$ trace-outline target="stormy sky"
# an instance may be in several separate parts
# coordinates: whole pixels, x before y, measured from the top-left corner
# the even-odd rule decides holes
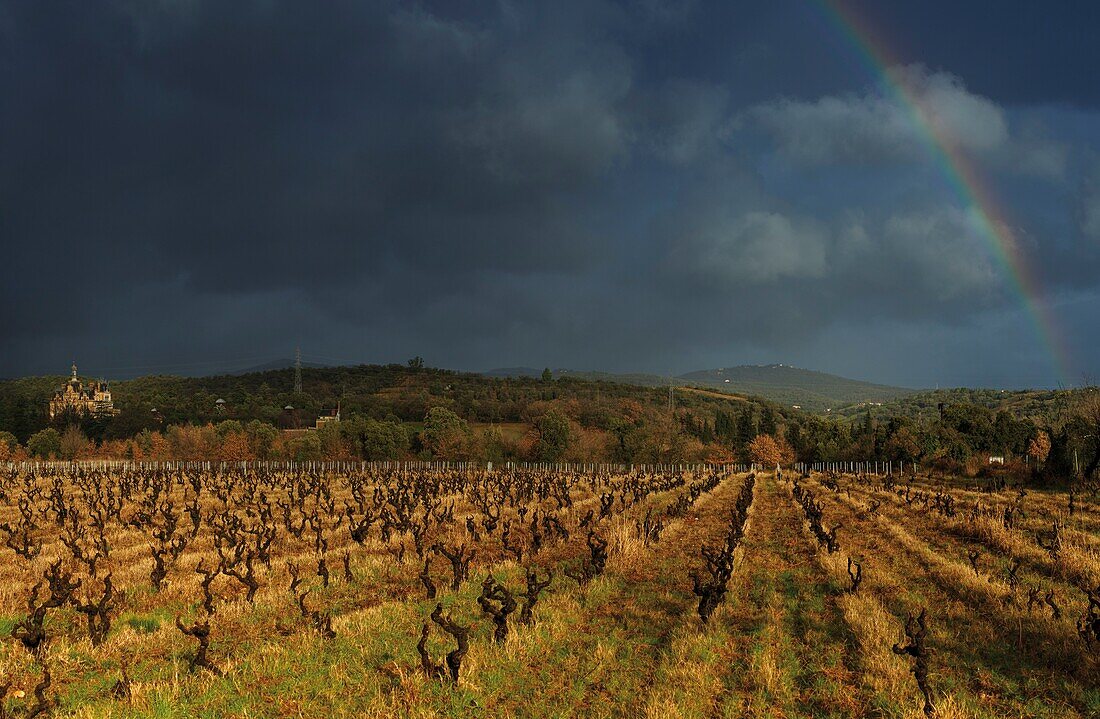
[[[1046,309],[1040,321],[991,245],[975,209],[950,181],[909,112],[820,2],[414,2],[158,0],[11,0],[0,9],[0,376],[65,372],[73,358],[90,374],[195,373],[239,368],[293,355],[328,363],[390,362],[421,354],[433,366],[475,370],[520,365],[669,373],[746,363],[784,363],[905,386],[1054,386],[1100,372],[1100,42],[1100,6],[1091,2],[845,2],[895,54],[894,68],[999,204]]]

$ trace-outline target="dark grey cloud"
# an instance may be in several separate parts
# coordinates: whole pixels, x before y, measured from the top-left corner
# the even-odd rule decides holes
[[[1022,311],[973,213],[940,174],[901,105],[868,75],[853,47],[809,3],[449,3],[117,2],[12,2],[0,7],[0,225],[6,282],[0,283],[0,375],[57,371],[75,356],[88,366],[196,371],[237,358],[286,356],[297,343],[315,356],[386,362],[419,353],[439,365],[470,368],[524,364],[658,371],[787,359],[836,371],[866,369],[866,348],[822,348],[830,331],[944,339],[993,317],[1021,319]],[[1100,143],[1089,90],[1060,78],[1057,91],[1004,94],[973,58],[952,67],[935,41],[902,72],[938,122],[1012,203],[1014,230],[1056,303],[1090,307],[1100,267],[1095,150]],[[884,353],[876,379],[903,383],[930,376],[927,356]],[[999,376],[1054,382],[1049,366],[992,349]],[[970,360],[935,360],[936,376],[960,376]],[[1045,104],[1063,93],[1079,99],[1072,117]],[[1096,358],[1095,340],[1078,340],[1082,363]],[[1084,322],[1081,310],[1067,310],[1067,323]]]

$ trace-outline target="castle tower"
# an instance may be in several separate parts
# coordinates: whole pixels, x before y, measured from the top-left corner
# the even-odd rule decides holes
[[[57,389],[49,405],[49,417],[52,419],[61,414],[69,412],[79,415],[114,416],[120,412],[114,406],[107,381],[94,381],[86,388],[79,379],[77,366],[74,360],[71,369],[71,376],[68,382]]]

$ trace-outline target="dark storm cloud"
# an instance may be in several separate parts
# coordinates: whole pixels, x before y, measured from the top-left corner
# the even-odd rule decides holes
[[[285,356],[300,342],[308,353],[343,360],[388,361],[419,353],[440,366],[472,367],[521,364],[672,371],[776,358],[843,371],[844,352],[823,351],[820,338],[833,327],[947,340],[987,315],[1020,312],[970,210],[951,194],[897,103],[868,77],[852,47],[809,3],[460,3],[120,2],[14,2],[0,7],[0,228],[6,269],[0,289],[0,375],[60,370],[75,356],[92,367],[202,371],[211,362]],[[1051,87],[1004,91],[972,57],[950,66],[951,49],[931,35],[906,71],[952,135],[1011,198],[1025,249],[1057,298],[1087,304],[1096,291],[1100,227],[1091,90],[1062,75]],[[903,383],[931,358],[913,353],[874,378]],[[1003,355],[1003,375],[1038,376],[1034,359]],[[1072,96],[1074,117],[1044,108]],[[879,13],[886,28],[907,16],[900,10]],[[1039,49],[1036,58],[1060,57],[1071,49]]]
[[[575,267],[589,256],[585,234],[561,207],[602,173],[626,145],[613,107],[629,84],[627,62],[617,50],[577,38],[569,67],[541,61],[552,43],[522,44],[518,29],[471,27],[399,7],[327,4],[308,10],[294,4],[195,3],[95,11],[90,17],[72,17],[89,6],[64,5],[49,19],[40,7],[21,6],[4,22],[12,53],[13,102],[5,114],[7,225],[17,248],[14,264],[28,270],[43,259],[43,244],[66,255],[67,274],[80,283],[74,266],[133,269],[132,281],[181,277],[197,289],[231,292],[357,280],[374,268],[380,277],[393,262],[453,271],[487,266],[511,269]],[[59,309],[94,285],[89,281],[56,298]]]

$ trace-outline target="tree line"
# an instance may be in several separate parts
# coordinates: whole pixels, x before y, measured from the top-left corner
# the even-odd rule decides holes
[[[0,460],[26,458],[168,460],[449,459],[499,462],[507,460],[640,463],[689,461],[774,463],[884,460],[903,461],[969,475],[990,472],[989,457],[1004,457],[1009,471],[1052,479],[1096,475],[1100,450],[1100,392],[1080,390],[1052,422],[968,402],[946,403],[919,415],[874,416],[869,409],[853,417],[815,415],[752,398],[679,391],[670,412],[666,389],[569,379],[539,378],[494,378],[425,368],[421,365],[306,370],[306,391],[299,395],[271,391],[279,371],[238,378],[142,378],[115,390],[122,413],[116,417],[66,416],[26,423],[34,402],[46,406],[48,382],[0,383]],[[324,407],[342,407],[344,421],[316,430],[303,430]]]

